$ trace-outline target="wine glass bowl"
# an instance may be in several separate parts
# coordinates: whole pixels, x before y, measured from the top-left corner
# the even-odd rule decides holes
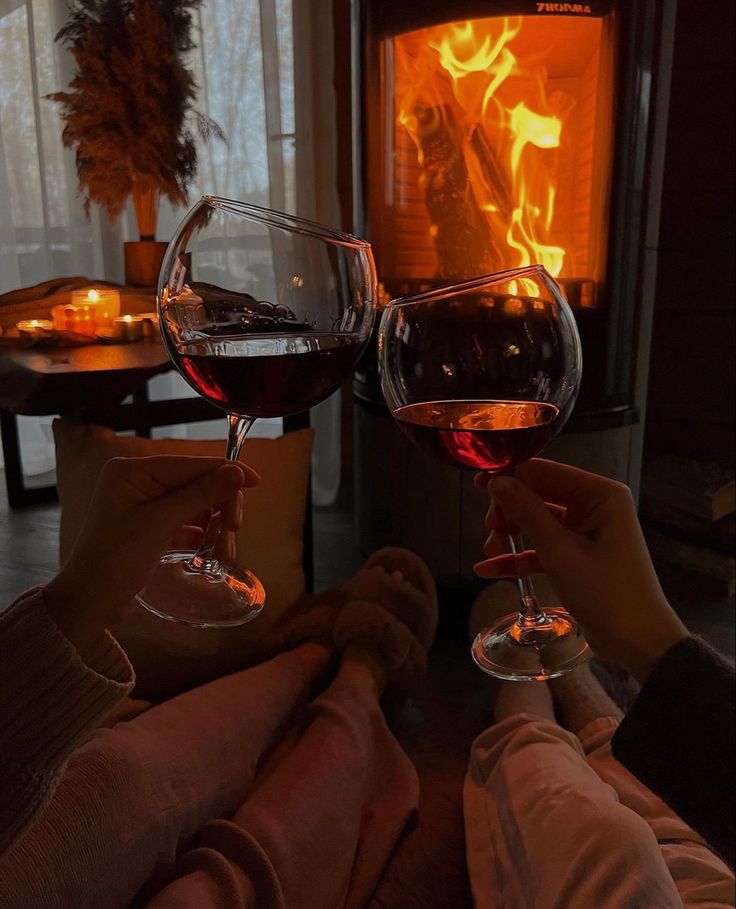
[[[232,200],[206,196],[185,216],[166,252],[159,281],[158,308],[162,338],[175,367],[196,392],[228,415],[227,459],[237,460],[246,434],[255,419],[283,417],[305,411],[337,390],[349,375],[372,330],[377,278],[369,243],[303,219]],[[265,588],[252,572],[242,566],[221,564],[216,555],[220,514],[213,514],[199,549],[168,551],[137,600],[160,617],[204,627],[242,624],[258,616],[265,602]]]
[[[383,395],[402,428],[417,442],[450,463],[479,470],[503,471],[540,452],[562,427],[573,409],[581,372],[581,352],[573,315],[556,285],[549,286],[550,279],[540,266],[482,277],[393,301],[384,311],[379,336],[379,354]],[[466,450],[462,444],[477,436],[482,444]],[[483,438],[490,447],[483,453]]]
[[[379,331],[379,363],[383,394],[398,424],[409,438],[436,458],[459,467],[496,474],[508,471],[539,453],[562,429],[574,406],[582,370],[581,348],[574,317],[559,287],[542,266],[529,266],[448,285],[391,302],[384,310]],[[544,679],[559,676],[588,657],[587,646],[574,620],[563,610],[542,610],[537,603],[530,578],[521,578],[522,607],[519,615],[508,616],[478,635],[472,649],[474,660],[486,671],[506,679]],[[510,538],[511,552],[521,551],[521,540]]]

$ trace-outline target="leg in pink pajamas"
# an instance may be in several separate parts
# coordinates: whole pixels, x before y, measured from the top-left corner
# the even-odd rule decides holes
[[[329,909],[365,905],[418,801],[418,783],[414,769],[387,727],[378,702],[382,682],[369,656],[348,651],[334,683],[307,708],[299,730],[276,752],[259,775],[254,790],[232,819],[209,824],[198,839],[198,848],[185,855],[176,870],[176,879],[149,904],[149,909],[230,909],[234,907]]]
[[[701,839],[612,759],[608,742],[620,714],[601,690],[614,715],[590,717],[577,736],[557,724],[548,687],[538,683],[506,683],[501,689],[496,708],[498,722],[476,739],[463,788],[469,873],[477,909],[592,909],[675,909],[679,906],[727,907],[733,905],[733,875]],[[576,692],[557,685],[555,699],[570,698]],[[595,681],[592,676],[583,681],[588,687]]]
[[[588,762],[602,781],[611,786],[621,804],[635,812],[651,829],[659,845],[660,851],[685,907],[695,906],[707,909],[734,906],[734,879],[728,867],[717,857],[700,836],[612,756],[610,741],[618,724],[618,717],[601,717],[586,725],[577,735]]]

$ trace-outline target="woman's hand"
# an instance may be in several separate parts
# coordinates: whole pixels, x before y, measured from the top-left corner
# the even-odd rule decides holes
[[[475,485],[488,491],[492,501],[485,523],[491,532],[483,549],[490,558],[475,565],[476,574],[485,578],[515,577],[543,571],[566,606],[582,626],[592,647],[602,657],[622,664],[642,682],[662,656],[676,643],[689,634],[667,601],[656,576],[636,514],[630,490],[623,484],[565,465],[536,458],[519,467],[513,476],[491,478],[479,473]],[[520,529],[535,548],[516,555],[506,553],[505,531]]]
[[[251,468],[216,458],[167,456],[113,459],[104,466],[94,492],[86,520],[71,555],[59,574],[45,587],[44,598],[47,608],[61,630],[81,650],[87,648],[111,625],[122,618],[130,610],[132,598],[143,587],[162,554],[176,537],[179,545],[184,538],[195,545],[202,533],[198,526],[213,508],[221,512],[224,546],[232,546],[233,533],[241,523],[243,504],[242,488],[256,486],[260,478]]]

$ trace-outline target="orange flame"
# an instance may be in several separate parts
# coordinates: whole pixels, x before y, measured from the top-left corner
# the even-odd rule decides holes
[[[493,239],[503,258],[498,267],[517,267],[541,262],[554,277],[564,269],[566,250],[552,241],[555,214],[556,178],[556,156],[564,137],[565,117],[571,103],[557,91],[554,106],[546,94],[546,70],[538,54],[525,56],[513,47],[522,32],[523,17],[449,23],[400,36],[395,43],[395,54],[398,122],[409,131],[417,147],[420,165],[422,160],[417,111],[421,108],[433,110],[438,118],[450,112],[462,131],[463,153],[478,209],[487,221]],[[485,162],[472,141],[478,130],[483,135]]]

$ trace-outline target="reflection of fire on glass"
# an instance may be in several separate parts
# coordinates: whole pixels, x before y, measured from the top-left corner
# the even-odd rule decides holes
[[[595,307],[594,285],[603,279],[613,124],[613,27],[611,18],[517,16],[446,23],[406,33],[390,39],[386,78],[393,83],[393,128],[386,132],[395,149],[385,149],[393,163],[385,175],[394,185],[383,194],[393,209],[393,237],[385,236],[379,266],[386,279],[457,278],[539,263],[563,283],[574,306]]]

